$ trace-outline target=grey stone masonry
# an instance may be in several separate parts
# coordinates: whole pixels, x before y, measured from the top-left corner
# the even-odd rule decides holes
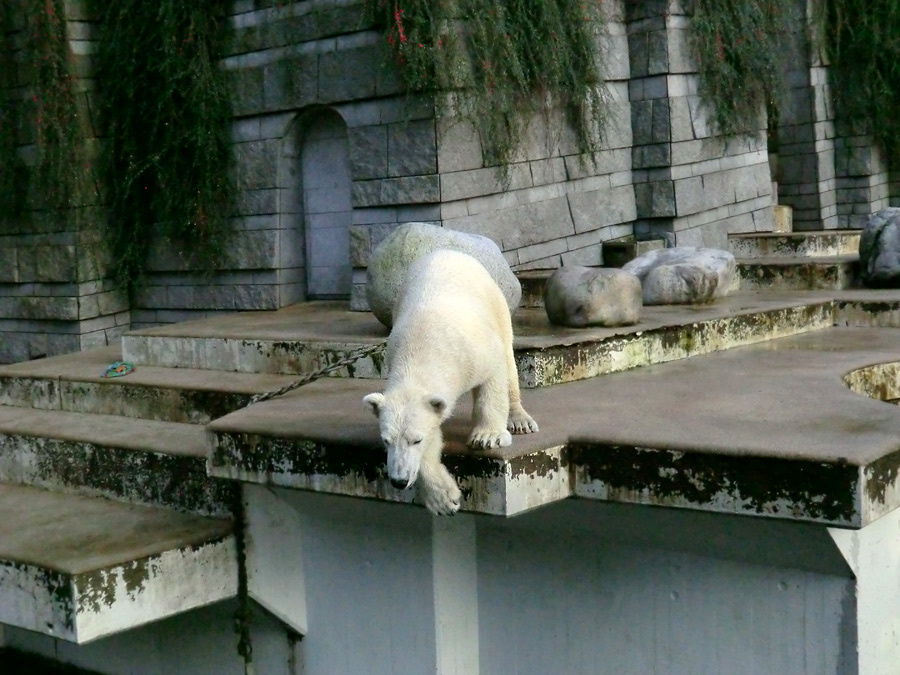
[[[831,229],[841,226],[838,220],[835,165],[834,113],[826,63],[810,37],[816,30],[807,0],[794,0],[784,5],[791,13],[790,24],[792,28],[787,53],[782,61],[788,88],[780,103],[777,134],[778,142],[778,174],[772,178],[778,183],[779,203],[793,208],[793,228],[798,231],[807,230]]]
[[[870,215],[889,206],[889,179],[887,166],[881,150],[876,144],[872,136],[868,134],[853,135],[851,129],[845,134],[841,134],[835,141],[836,202],[838,218],[838,227],[846,229],[860,229],[865,227]],[[846,125],[838,123],[838,130],[843,131]]]
[[[726,140],[718,136],[709,122],[710,112],[698,93],[698,67],[690,43],[691,12],[687,3],[658,1],[627,4],[626,16],[631,74],[628,94],[631,102],[633,142],[632,153],[636,214],[635,233],[642,235],[668,235],[677,245],[727,248],[727,235],[736,232],[772,230],[773,216],[770,206],[772,191],[764,125],[764,115],[760,114],[759,128],[742,137]]]
[[[125,294],[110,281],[111,254],[105,234],[105,211],[95,195],[93,201],[67,214],[30,211],[17,215],[6,213],[0,220],[0,363],[14,362],[115,343],[130,326],[130,309]],[[91,57],[94,50],[94,19],[86,3],[71,1],[64,3],[66,28],[73,72],[77,78],[74,89],[88,168],[93,171],[101,131],[93,126],[97,107]],[[0,91],[11,104],[22,106],[19,111],[27,121],[18,128],[18,151],[27,164],[35,157],[33,125],[26,122],[37,114],[37,109],[23,106],[34,97],[26,69],[18,69],[15,91]],[[22,60],[24,22],[19,19],[12,23],[19,31],[3,37],[13,47],[13,60]]]

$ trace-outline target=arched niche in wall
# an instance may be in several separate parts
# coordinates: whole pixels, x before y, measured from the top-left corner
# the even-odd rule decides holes
[[[285,136],[280,169],[280,200],[279,213],[281,222],[280,259],[282,276],[292,279],[290,295],[296,296],[293,301],[308,299],[349,299],[351,284],[351,270],[349,250],[349,232],[352,219],[351,178],[346,124],[338,113],[329,108],[315,108],[297,115]]]

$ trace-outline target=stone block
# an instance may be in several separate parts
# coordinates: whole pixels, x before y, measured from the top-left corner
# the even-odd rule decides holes
[[[413,176],[437,173],[437,166],[435,124],[431,119],[388,125],[388,175],[392,177],[405,176]]]
[[[673,181],[666,180],[643,183],[635,183],[634,189],[637,218],[655,218],[674,217],[676,213],[676,195]]]
[[[323,53],[319,55],[318,72],[318,86],[317,103],[329,103],[374,98],[376,94],[376,86],[382,60],[382,51],[373,45],[361,48]]]
[[[565,182],[567,178],[564,158],[559,157],[533,161],[529,163],[533,186],[539,186]]]
[[[236,199],[235,210],[235,215],[255,215],[274,214],[278,213],[278,189],[267,188],[269,189],[247,190],[239,192]]]
[[[236,116],[245,116],[265,111],[264,92],[264,74],[261,68],[226,69],[226,77],[228,84],[228,88],[231,93],[231,100],[233,112]]]
[[[442,174],[440,178],[440,196],[442,201],[453,201],[511,190],[518,190],[532,186],[531,172],[527,163],[522,163],[509,166],[508,184],[504,184],[502,171],[496,167]]]
[[[235,146],[238,182],[238,190],[255,190],[276,188],[278,183],[278,156],[279,144],[277,140],[270,139],[236,144]]]
[[[19,283],[18,260],[18,248],[12,245],[4,243],[0,243],[0,283]]]
[[[439,176],[435,174],[430,176],[416,176],[368,181],[354,181],[352,189],[353,208],[399,204],[433,203],[441,201],[441,185]]]
[[[265,65],[262,69],[263,77],[263,100],[266,111],[300,108],[317,102],[319,79],[319,60],[315,53],[287,59],[281,59]]]
[[[620,223],[631,222],[636,218],[635,193],[632,185],[628,185],[610,189],[568,194],[568,200],[574,225],[575,231],[579,233],[598,229]]]
[[[443,118],[437,121],[437,154],[438,170],[442,173],[449,173],[482,168],[484,164],[481,144],[479,135],[474,125],[470,122],[454,118]]]
[[[364,180],[388,177],[388,127],[381,125],[352,128],[348,129],[348,139],[351,173],[354,180]]]

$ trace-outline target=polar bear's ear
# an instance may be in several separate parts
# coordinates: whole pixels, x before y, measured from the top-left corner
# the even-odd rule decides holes
[[[437,395],[429,397],[428,403],[436,414],[443,419],[448,407],[448,402],[443,398]]]
[[[363,397],[363,402],[369,406],[376,417],[379,415],[380,410],[384,403],[384,395],[380,393],[373,393]]]

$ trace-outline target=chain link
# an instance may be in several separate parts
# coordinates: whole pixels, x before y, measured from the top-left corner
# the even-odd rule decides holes
[[[379,343],[352,350],[339,360],[316,370],[305,374],[297,380],[277,390],[266,392],[253,396],[247,406],[262,402],[280,396],[342,368],[346,367],[367,356],[382,352],[386,346],[386,339]]]

